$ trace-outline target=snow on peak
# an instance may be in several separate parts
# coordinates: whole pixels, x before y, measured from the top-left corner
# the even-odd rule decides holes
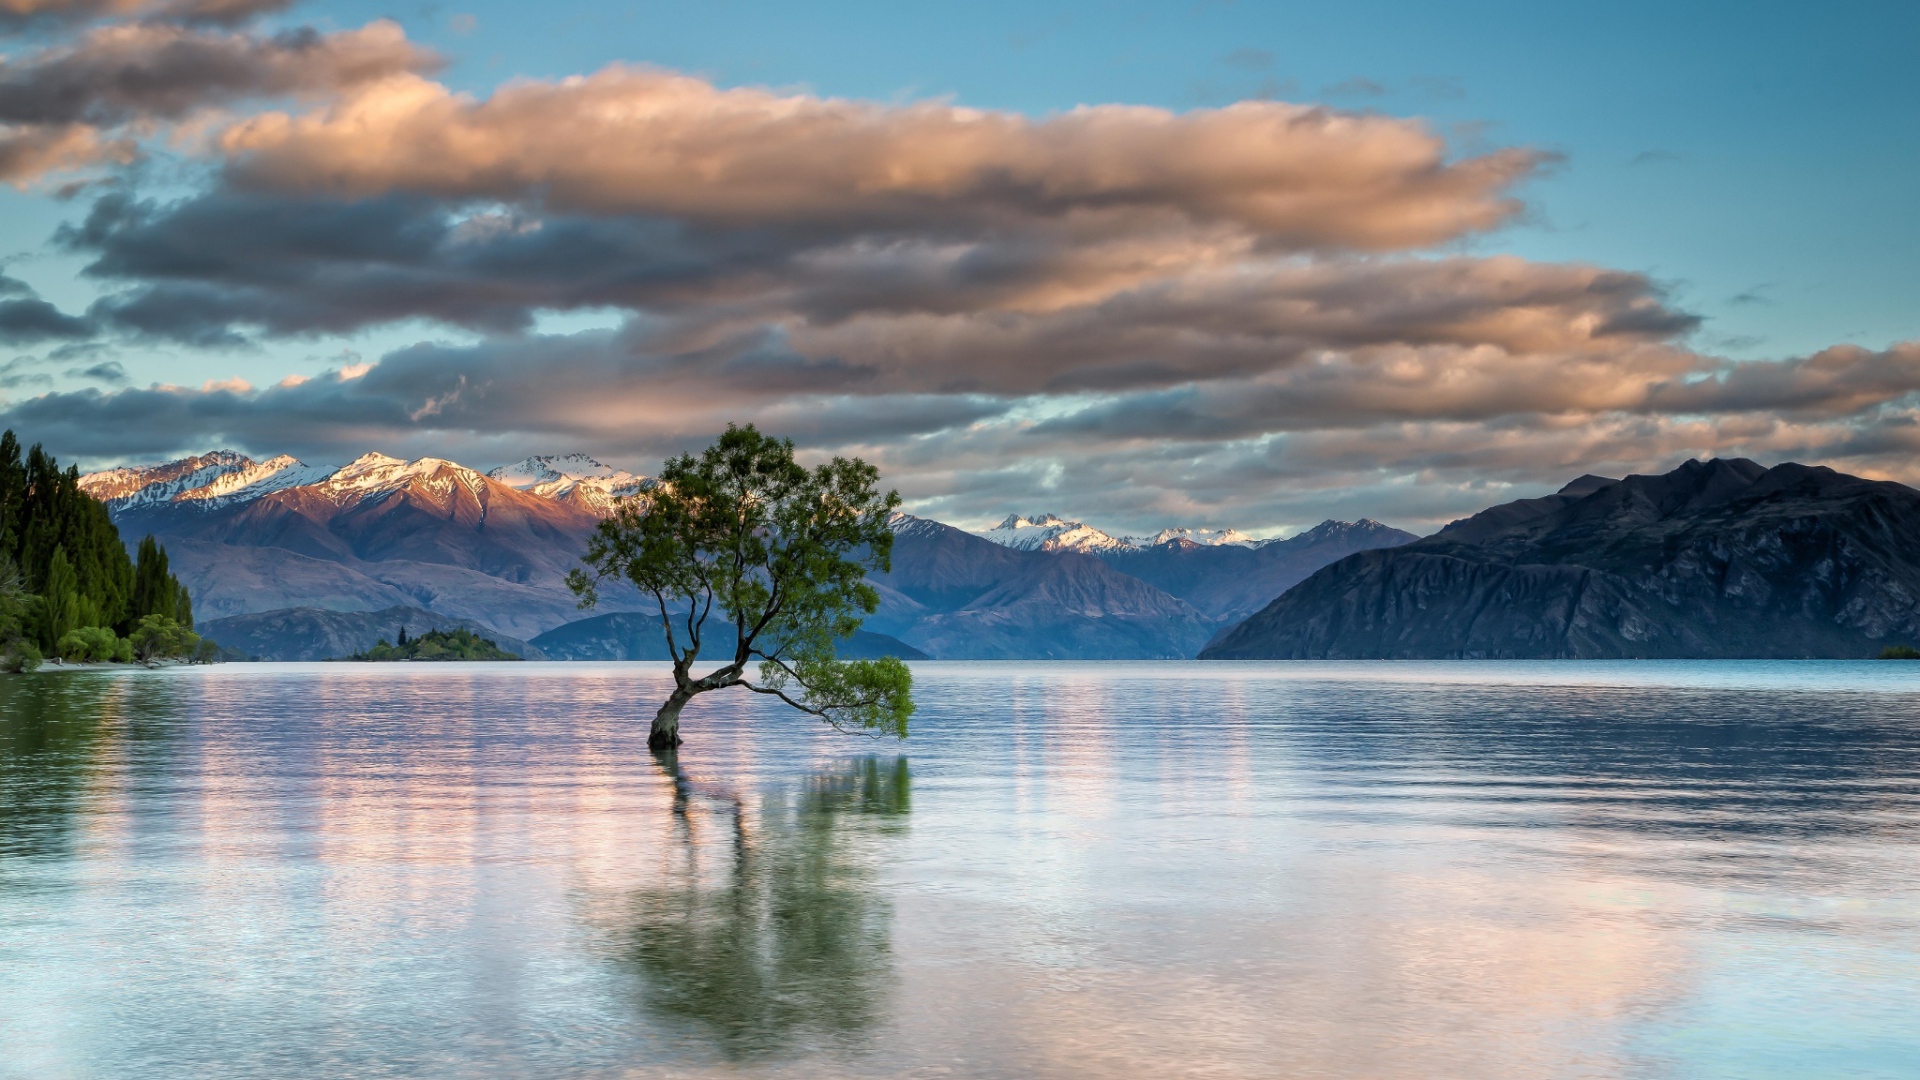
[[[514,464],[493,469],[486,473],[489,477],[513,487],[523,489],[563,479],[604,478],[631,475],[621,473],[585,454],[573,453],[565,455],[535,455]]]
[[[619,500],[644,490],[650,483],[649,478],[612,468],[585,454],[573,453],[565,455],[539,455],[489,471],[487,476],[495,481],[541,498],[577,503],[602,516],[609,515]]]
[[[920,517],[901,511],[894,511],[889,516],[887,522],[889,528],[897,536],[936,536],[949,527],[930,519]]]
[[[1051,513],[1032,517],[1010,515],[996,526],[977,535],[1004,546],[1025,550],[1048,551],[1074,551],[1097,553],[1138,550],[1177,541],[1202,546],[1255,546],[1259,541],[1234,529],[1171,527],[1150,536],[1113,535],[1079,521],[1063,519]]]
[[[466,488],[478,499],[488,483],[480,473],[444,459],[429,457],[406,461],[377,453],[368,453],[348,464],[313,486],[319,494],[337,503],[342,503],[381,496],[416,485],[442,505],[452,497],[456,486]]]
[[[288,455],[279,455],[263,462],[255,463],[227,472],[204,485],[177,494],[173,501],[206,509],[254,499],[273,492],[323,481],[332,475],[332,470],[310,466]]]
[[[168,502],[187,492],[216,481],[226,475],[254,467],[255,463],[248,457],[232,450],[216,450],[208,453],[151,466],[125,467],[88,474],[80,478],[79,485],[83,491],[104,503],[113,511]]]
[[[1155,546],[1177,540],[1201,546],[1255,546],[1258,542],[1254,538],[1231,528],[1217,530],[1202,528],[1171,527],[1162,530],[1149,538],[1127,538],[1140,547]]]
[[[1051,513],[1032,518],[1010,515],[993,529],[980,533],[983,538],[1010,548],[1034,551],[1069,551],[1094,552],[1129,549],[1135,545],[1125,539],[1115,537],[1081,522],[1064,520]]]

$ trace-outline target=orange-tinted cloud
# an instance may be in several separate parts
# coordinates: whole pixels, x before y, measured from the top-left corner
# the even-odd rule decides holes
[[[135,18],[144,21],[196,24],[237,24],[288,7],[292,0],[0,0],[0,28],[35,23],[75,23],[108,18]]]
[[[96,163],[126,160],[133,152],[131,127],[185,119],[198,111],[267,97],[323,95],[399,72],[433,69],[440,58],[410,43],[396,24],[379,20],[359,29],[326,34],[307,29],[269,36],[160,22],[110,24],[89,29],[72,40],[0,62],[0,178],[17,183]]]
[[[1581,472],[1645,471],[1702,453],[1799,458],[1920,481],[1920,347],[1838,348],[1772,363],[1726,361],[1692,346],[1699,320],[1643,273],[1439,251],[1517,219],[1520,189],[1551,157],[1520,148],[1462,157],[1419,121],[1265,101],[1187,112],[1104,104],[1039,118],[933,102],[889,104],[715,84],[669,71],[619,66],[563,81],[520,81],[471,97],[422,76],[439,61],[387,22],[334,34],[213,31],[147,4],[126,22],[73,31],[70,41],[0,64],[0,177],[20,182],[93,162],[124,161],[175,125],[195,124],[204,184],[179,199],[144,198],[130,177],[57,238],[109,292],[80,317],[41,304],[18,313],[112,340],[228,347],[422,321],[472,332],[478,341],[401,348],[347,379],[250,372],[252,386],[88,388],[15,402],[2,420],[99,455],[160,453],[234,442],[262,452],[354,457],[368,445],[505,458],[533,450],[588,448],[643,469],[736,419],[876,459],[923,510],[966,520],[1046,506],[1049,491],[1084,492],[1115,526],[1300,524],[1301,506],[1422,523],[1479,508],[1514,486],[1555,484]],[[535,334],[544,313],[609,312],[617,326],[570,335]]]
[[[935,103],[889,105],[749,88],[722,89],[700,79],[666,71],[615,66],[586,77],[511,83],[478,100],[422,78],[402,76],[361,87],[312,114],[267,113],[236,124],[222,139],[234,180],[249,189],[361,198],[399,191],[445,198],[537,201],[547,208],[602,214],[656,215],[729,226],[806,223],[839,228],[957,221],[1100,234],[1170,216],[1186,224],[1224,223],[1246,230],[1275,248],[1388,250],[1422,247],[1498,226],[1520,211],[1510,189],[1541,168],[1543,155],[1515,149],[1449,162],[1444,141],[1413,121],[1281,103],[1251,102],[1181,114],[1145,107],[1093,106],[1042,119]]]

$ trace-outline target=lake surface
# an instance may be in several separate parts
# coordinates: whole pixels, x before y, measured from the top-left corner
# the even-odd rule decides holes
[[[1920,663],[915,664],[919,713],[906,743],[836,735],[803,716],[717,693],[689,708],[677,769],[653,761],[643,738],[666,677],[658,664],[269,665],[0,677],[0,1077],[819,1077],[1920,1077]]]

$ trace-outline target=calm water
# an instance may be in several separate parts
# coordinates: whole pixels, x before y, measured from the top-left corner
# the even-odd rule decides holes
[[[652,761],[642,743],[664,673],[655,665],[269,665],[0,678],[0,1077],[799,1076],[1606,1077],[1920,1076],[1920,663],[1214,664],[916,664],[921,711],[906,744],[840,736],[751,701],[715,695],[689,710],[677,772]]]

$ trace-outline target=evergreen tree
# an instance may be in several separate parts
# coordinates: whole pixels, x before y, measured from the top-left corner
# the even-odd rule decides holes
[[[78,578],[65,552],[64,547],[56,546],[51,558],[42,591],[40,638],[43,649],[51,652],[61,640],[80,625],[81,603]]]
[[[175,605],[174,587],[169,570],[167,554],[149,534],[139,543],[130,606],[130,617],[135,621],[149,614],[163,614],[173,618]]]
[[[47,597],[56,553],[62,554],[72,580],[72,626],[103,625],[125,636],[147,615],[157,614],[190,627],[191,600],[167,567],[165,549],[150,541],[142,542],[140,566],[131,559],[105,507],[80,489],[78,469],[63,469],[37,444],[24,453],[13,431],[0,433],[0,557],[16,568],[23,596]],[[44,599],[21,602],[38,611],[40,624],[49,614],[64,619],[69,611],[63,590],[59,590],[50,609]]]

